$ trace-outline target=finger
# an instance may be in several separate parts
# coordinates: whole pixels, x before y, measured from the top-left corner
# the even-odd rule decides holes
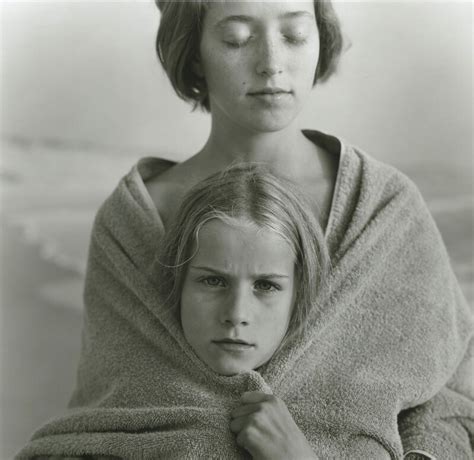
[[[241,402],[245,404],[260,403],[258,402],[268,401],[272,399],[273,399],[273,395],[269,394],[259,391],[251,391],[249,392],[244,392],[241,396]]]
[[[261,409],[261,404],[259,403],[253,403],[249,404],[244,404],[237,407],[232,410],[230,414],[232,418],[235,418],[247,415],[255,412]]]
[[[236,438],[237,444],[247,450],[254,458],[257,457],[255,449],[255,446],[258,445],[259,437],[255,430],[248,428],[240,431]]]
[[[243,416],[244,417],[240,417],[232,419],[229,425],[230,429],[233,433],[238,433],[248,424],[248,420],[247,417]]]

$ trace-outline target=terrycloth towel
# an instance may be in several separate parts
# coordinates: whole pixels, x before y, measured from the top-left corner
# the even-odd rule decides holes
[[[472,458],[469,436],[473,434],[473,410],[469,346],[473,332],[472,316],[454,276],[441,237],[416,187],[404,175],[352,148],[344,147],[326,236],[332,260],[328,291],[321,294],[320,306],[309,318],[311,325],[303,339],[290,343],[259,370],[231,377],[218,376],[198,359],[184,339],[177,317],[159,306],[153,264],[165,228],[144,186],[144,180],[171,165],[163,160],[149,159],[142,161],[123,179],[97,215],[91,242],[85,296],[85,319],[82,354],[70,412],[40,429],[18,456],[18,460],[41,455],[110,455],[129,459],[246,458],[247,454],[236,446],[234,435],[229,431],[229,414],[244,391],[257,390],[272,392],[283,399],[301,429],[321,459],[399,459],[412,448],[424,450],[443,460]]]

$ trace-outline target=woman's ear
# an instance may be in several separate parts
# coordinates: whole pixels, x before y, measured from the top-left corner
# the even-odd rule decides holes
[[[204,72],[201,60],[199,56],[197,56],[192,62],[192,69],[195,74],[196,75],[201,78],[204,78]]]

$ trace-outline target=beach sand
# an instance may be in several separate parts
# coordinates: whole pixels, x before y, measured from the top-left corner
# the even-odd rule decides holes
[[[1,222],[1,272],[0,276],[1,302],[1,380],[0,411],[1,417],[0,460],[9,459],[24,445],[34,431],[48,419],[63,412],[73,388],[79,353],[82,322],[82,311],[72,306],[81,290],[82,280],[76,273],[60,268],[55,264],[45,261],[40,255],[38,247],[26,244],[17,229],[7,227]],[[67,296],[56,294],[62,288],[69,291]],[[61,297],[72,299],[70,305],[61,301]]]

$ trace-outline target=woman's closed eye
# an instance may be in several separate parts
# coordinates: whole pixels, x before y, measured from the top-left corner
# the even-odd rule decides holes
[[[228,47],[235,48],[241,48],[247,45],[253,37],[250,35],[251,36],[237,38],[233,38],[225,39],[224,42]]]
[[[304,45],[307,41],[307,37],[301,34],[288,34],[283,36],[286,42],[292,45]]]
[[[253,37],[252,31],[250,27],[246,24],[234,23],[225,29],[222,38],[225,45],[232,48],[239,48],[245,46]]]
[[[285,27],[281,29],[281,34],[284,40],[288,43],[294,45],[302,45],[307,43],[310,33],[306,26],[300,26],[289,27]]]
[[[307,41],[307,37],[300,35],[282,35],[284,41],[291,45],[304,45]],[[253,38],[253,36],[249,36],[249,37],[243,40],[224,40],[224,42],[228,47],[235,48],[242,48],[246,46]]]

